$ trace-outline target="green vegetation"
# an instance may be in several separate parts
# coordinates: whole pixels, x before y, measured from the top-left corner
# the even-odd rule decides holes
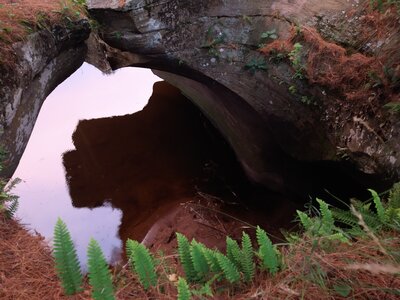
[[[99,245],[95,239],[91,239],[88,247],[88,251],[87,256],[88,256],[89,282],[92,287],[92,295],[93,299],[98,300],[111,300],[115,299],[114,294],[114,289],[111,274],[106,260]]]
[[[185,279],[181,277],[180,277],[178,281],[177,290],[178,288],[178,294],[177,299],[180,300],[189,300],[191,297],[191,293],[188,285]]]
[[[353,200],[350,206],[350,210],[332,209],[332,213],[335,219],[335,221],[350,228],[346,231],[353,236],[360,236],[366,233],[366,228],[368,228],[375,232],[382,230],[391,230],[400,231],[400,183],[396,183],[393,187],[389,195],[387,202],[383,202],[377,193],[373,190],[369,190],[372,196],[371,200],[364,202]]]
[[[54,233],[54,250],[53,252],[55,260],[57,273],[61,281],[62,286],[66,295],[71,295],[76,293],[82,291],[82,281],[83,281],[78,259],[75,248],[72,241],[70,234],[65,223],[59,218],[55,226]]]
[[[260,258],[262,265],[261,263],[262,268],[267,269],[272,275],[276,274],[281,265],[278,258],[278,254],[279,252],[268,237],[265,231],[258,227],[257,228],[256,233],[258,245],[259,245],[259,250],[258,254]]]
[[[234,262],[232,261],[227,257],[221,253],[217,252],[218,253],[215,253],[218,264],[222,270],[223,274],[227,281],[231,283],[235,283],[239,282],[240,278],[240,274]]]
[[[264,58],[260,57],[261,58],[254,58],[249,61],[245,66],[245,70],[246,69],[250,71],[254,74],[257,70],[265,71],[267,70],[267,66],[266,62]]]
[[[208,49],[208,54],[213,57],[218,58],[220,57],[219,46],[220,46],[225,43],[226,38],[226,34],[218,29],[218,27],[222,27],[223,25],[222,23],[218,22],[215,24],[211,25],[208,29],[206,33],[206,39],[204,43],[201,47],[201,48]]]
[[[384,105],[384,107],[388,109],[391,113],[395,114],[399,114],[400,112],[400,102],[391,102]]]
[[[301,79],[305,79],[304,72],[305,69],[301,61],[301,58],[303,46],[299,43],[295,43],[293,47],[293,50],[288,54],[289,60],[290,60],[295,71],[293,78]]]
[[[17,211],[19,204],[19,197],[13,194],[12,191],[18,183],[22,181],[18,178],[13,179],[9,182],[1,177],[0,179],[0,214],[3,213],[7,218],[12,219]],[[7,155],[7,153],[2,146],[0,149],[0,173],[3,168],[3,164]]]
[[[190,249],[190,244],[186,237],[180,233],[176,233],[177,237],[178,249],[179,259],[185,273],[186,277],[189,282],[194,282],[197,278],[196,273],[191,256]]]
[[[154,260],[147,248],[143,245],[135,241],[128,239],[126,243],[126,247],[127,255],[131,264],[131,269],[138,274],[141,283],[145,289],[146,289],[157,284],[157,276],[155,270]]]
[[[75,247],[73,243],[69,232],[65,223],[59,218],[55,226],[54,233],[54,249],[53,253],[55,260],[56,270],[61,282],[63,288],[66,295],[72,295],[82,291],[83,280]],[[114,299],[112,281],[108,266],[100,247],[96,241],[92,239],[89,244],[88,249],[88,254],[89,282],[92,287],[92,297],[96,300],[107,300]]]
[[[260,48],[264,47],[266,43],[272,40],[274,40],[278,39],[278,35],[276,31],[276,29],[272,29],[268,31],[266,31],[261,34],[260,43],[258,47]]]
[[[333,207],[321,199],[316,199],[317,207],[311,207],[309,212],[297,211],[299,222],[304,229],[304,233],[292,233],[287,236],[288,243],[278,245],[274,245],[265,231],[257,226],[255,233],[258,249],[254,249],[249,235],[243,231],[241,243],[226,236],[226,255],[215,249],[211,249],[194,239],[190,241],[183,235],[177,232],[178,259],[185,275],[180,274],[178,266],[165,265],[164,259],[155,259],[147,248],[139,242],[127,239],[126,248],[131,269],[146,292],[157,291],[163,293],[166,278],[174,283],[175,294],[178,300],[211,297],[226,289],[233,291],[239,288],[250,287],[260,277],[284,277],[286,281],[292,284],[300,282],[303,287],[302,292],[307,292],[305,285],[311,285],[330,295],[338,295],[342,297],[353,295],[358,287],[354,281],[340,277],[333,279],[329,278],[327,268],[322,262],[322,253],[328,255],[345,246],[350,248],[353,243],[367,242],[369,238],[383,256],[379,256],[380,266],[372,264],[354,264],[347,262],[348,268],[364,269],[373,268],[382,268],[388,272],[399,272],[400,256],[397,249],[390,248],[380,234],[400,231],[400,183],[394,185],[385,201],[373,190],[369,190],[372,198],[367,201],[352,200],[346,210]],[[93,290],[92,295],[94,299],[114,299],[112,279],[106,262],[98,244],[92,239],[88,249],[89,265],[89,282]],[[72,243],[65,225],[60,219],[56,225],[57,251],[65,255],[55,255],[56,259],[62,261],[63,267],[58,269],[67,270],[73,275],[61,277],[65,291],[71,293],[80,291],[81,285],[80,272]],[[398,289],[385,288],[385,293],[400,293]],[[293,264],[299,269],[296,274]],[[71,263],[71,269],[65,266]],[[293,263],[296,258],[301,260]],[[388,260],[392,265],[385,264]]]
[[[400,0],[370,0],[370,5],[374,10],[378,10],[379,12],[383,12],[387,10],[390,6],[395,6],[400,14]]]

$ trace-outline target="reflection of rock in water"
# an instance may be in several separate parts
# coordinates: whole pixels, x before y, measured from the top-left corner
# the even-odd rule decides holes
[[[76,150],[65,153],[63,157],[71,198],[75,207],[94,207],[102,205],[105,200],[110,200],[113,206],[123,211],[122,225],[120,229],[121,240],[130,237],[142,239],[155,220],[185,198],[193,194],[194,181],[200,174],[204,163],[211,158],[212,143],[203,127],[203,121],[198,110],[175,88],[164,82],[159,82],[154,85],[153,94],[144,110],[131,115],[80,121],[73,135],[73,140]]]

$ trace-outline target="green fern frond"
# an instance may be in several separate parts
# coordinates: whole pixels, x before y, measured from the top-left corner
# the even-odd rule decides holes
[[[190,300],[191,298],[191,292],[187,283],[185,279],[181,277],[180,277],[177,284],[178,294],[177,299],[180,300]]]
[[[219,265],[217,257],[217,253],[219,253],[219,251],[213,250],[208,248],[204,248],[203,251],[203,253],[207,261],[209,267],[212,272],[217,273],[222,272],[222,270]]]
[[[388,207],[391,208],[396,209],[400,209],[400,182],[396,183],[395,183],[391,189],[389,196],[388,203]]]
[[[373,202],[374,202],[378,217],[381,222],[385,222],[386,220],[385,208],[384,208],[381,200],[379,196],[376,191],[372,190],[373,189],[368,189],[368,190],[371,194],[373,198]]]
[[[350,244],[350,242],[346,235],[342,232],[338,232],[340,233],[335,233],[331,235],[325,236],[326,239],[333,241],[339,241],[343,243]]]
[[[238,270],[234,264],[229,258],[224,255],[220,253],[216,253],[216,258],[217,256],[218,263],[223,272],[224,277],[231,283],[235,283],[239,281],[240,279],[240,274]]]
[[[209,266],[207,262],[206,258],[204,254],[204,250],[206,247],[202,244],[197,242],[196,240],[192,240],[191,244],[190,251],[193,267],[197,274],[196,275],[197,278],[202,279],[209,273]]]
[[[55,266],[57,274],[61,281],[62,286],[66,295],[72,295],[78,292],[82,291],[82,276],[78,259],[75,248],[73,243],[69,232],[65,223],[59,218],[58,219],[54,231],[54,248],[53,255],[55,259]]]
[[[214,276],[198,289],[196,290],[192,289],[191,292],[193,296],[197,296],[200,299],[205,299],[204,295],[205,296],[212,297],[214,296],[213,293],[211,286],[213,282],[217,279],[218,279],[219,275],[214,275]]]
[[[359,211],[363,217],[363,218],[365,222],[368,226],[369,227],[375,231],[381,229],[384,225],[381,221],[378,215],[374,212],[367,210],[360,209]]]
[[[328,205],[325,201],[322,200],[317,198],[318,199],[316,199],[320,206],[321,220],[322,222],[320,232],[324,234],[332,234],[335,226],[334,225],[334,219]]]
[[[297,209],[297,214],[303,227],[306,232],[310,231],[313,226],[313,222],[311,218],[306,214],[305,213],[298,210]]]
[[[242,234],[242,239],[241,243],[242,247],[242,259],[240,260],[245,281],[249,282],[253,279],[255,272],[255,268],[253,259],[254,253],[251,241],[250,236],[244,232]]]
[[[341,223],[350,227],[356,227],[358,226],[358,222],[355,216],[348,210],[344,210],[336,208],[332,208],[331,211],[334,218],[337,222]]]
[[[189,282],[195,282],[197,279],[196,272],[194,268],[191,256],[190,246],[189,242],[185,236],[179,233],[176,233],[178,246],[178,251],[180,262],[182,266],[186,276]]]
[[[155,286],[157,283],[157,276],[155,271],[155,267],[154,260],[147,248],[144,245],[130,239],[128,239],[126,243],[126,248],[128,257],[130,260],[132,272],[133,271],[137,273],[140,281],[144,288],[147,289],[151,286]]]
[[[237,242],[228,236],[226,238],[226,255],[230,261],[234,263],[234,264],[238,270],[242,271],[241,266],[242,252]]]
[[[108,265],[100,247],[97,241],[91,238],[88,248],[88,272],[89,282],[92,288],[92,295],[93,299],[98,300],[114,300],[114,289],[113,285],[110,271]]]
[[[258,226],[257,227],[256,234],[257,240],[259,247],[259,254],[263,268],[268,269],[271,274],[275,274],[278,270],[280,265],[279,263],[276,246],[275,248],[271,241],[268,237],[265,231]]]
[[[9,204],[5,211],[5,214],[7,218],[12,219],[14,216],[19,206],[19,202],[17,197],[13,199],[12,199]]]
[[[400,227],[395,223],[400,223],[400,208],[395,209],[397,208],[388,207],[390,208],[386,209],[386,214],[388,221],[388,225],[394,225],[393,229],[400,230]]]

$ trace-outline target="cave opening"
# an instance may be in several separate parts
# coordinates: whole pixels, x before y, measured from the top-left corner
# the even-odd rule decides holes
[[[316,197],[338,204],[333,195],[345,201],[351,197],[368,198],[366,187],[382,189],[387,187],[378,185],[376,179],[349,172],[351,167],[330,163],[313,163],[299,162],[282,153],[283,172],[290,179],[286,190],[279,192],[270,190],[249,180],[230,145],[199,109],[176,88],[166,82],[162,82],[147,69],[125,68],[107,77],[89,64],[85,64],[59,86],[45,101],[26,149],[14,176],[24,181],[16,187],[15,193],[20,196],[20,209],[17,215],[34,230],[51,240],[56,219],[60,216],[67,224],[75,241],[81,262],[85,264],[85,250],[90,237],[96,238],[100,243],[109,262],[120,260],[122,242],[129,238],[141,240],[150,247],[172,249],[175,230],[181,232],[210,246],[224,247],[226,234],[238,238],[243,230],[251,230],[256,224],[264,227],[276,241],[283,238],[281,229],[290,230],[296,226],[293,222],[296,209],[302,209]]]

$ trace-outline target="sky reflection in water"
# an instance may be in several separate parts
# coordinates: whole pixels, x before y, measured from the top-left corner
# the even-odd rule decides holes
[[[16,216],[29,228],[37,231],[48,239],[52,239],[54,226],[57,217],[61,217],[67,224],[77,248],[81,261],[86,261],[86,247],[91,237],[97,239],[101,245],[106,256],[111,261],[119,257],[121,242],[118,236],[118,230],[122,213],[108,205],[92,209],[84,208],[74,208],[71,203],[62,162],[62,154],[68,150],[74,149],[71,136],[80,120],[130,114],[140,110],[145,106],[152,92],[152,85],[160,79],[152,74],[150,70],[135,68],[127,68],[119,70],[111,75],[103,75],[100,71],[88,64],[84,65],[52,92],[44,103],[26,149],[14,176],[24,180],[15,188],[14,193],[20,196],[20,206]]]

